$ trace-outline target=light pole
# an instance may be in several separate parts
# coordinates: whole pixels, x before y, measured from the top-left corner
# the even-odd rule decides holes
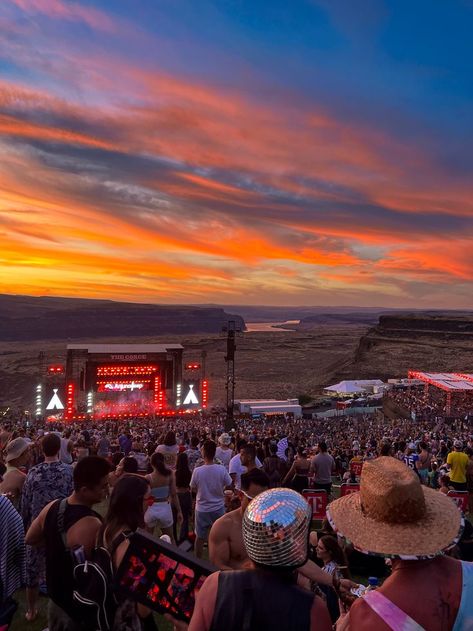
[[[227,352],[224,358],[227,365],[226,376],[226,412],[225,429],[227,432],[233,429],[234,413],[235,378],[235,359],[236,343],[235,339],[237,334],[241,334],[241,328],[237,327],[235,320],[230,320],[223,326],[222,330],[227,336]]]

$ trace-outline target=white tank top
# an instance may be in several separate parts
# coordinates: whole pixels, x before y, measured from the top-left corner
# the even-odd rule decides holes
[[[70,439],[68,439],[61,437],[61,445],[59,454],[59,458],[63,463],[68,464],[72,464],[72,454],[68,451],[67,447]]]

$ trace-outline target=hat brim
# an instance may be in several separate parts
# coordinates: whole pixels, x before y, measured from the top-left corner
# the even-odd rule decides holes
[[[15,449],[6,455],[5,459],[5,463],[7,463],[18,458],[29,448],[31,443],[26,442],[22,446]],[[7,444],[7,448],[8,450],[8,446]]]
[[[440,554],[446,549],[459,541],[464,523],[461,513],[453,501],[438,491],[422,487],[426,504],[426,514],[422,521],[414,523],[391,523],[379,521],[367,516],[362,510],[359,492],[347,495],[332,502],[327,509],[327,516],[332,526],[338,534],[349,540],[353,547],[363,553],[393,558],[412,559],[432,558]]]

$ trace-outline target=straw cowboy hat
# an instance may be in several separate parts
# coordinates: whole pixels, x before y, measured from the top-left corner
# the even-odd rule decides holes
[[[4,461],[7,463],[18,458],[27,450],[31,443],[24,438],[18,437],[9,442],[6,447],[5,452],[6,456]]]
[[[435,556],[458,541],[463,523],[462,515],[452,499],[437,491],[421,485],[418,476],[402,462],[392,457],[381,457],[365,463],[362,471],[359,492],[347,495],[331,503],[327,510],[328,519],[336,531],[351,542],[356,549],[366,553],[396,558],[411,559],[427,558]]]

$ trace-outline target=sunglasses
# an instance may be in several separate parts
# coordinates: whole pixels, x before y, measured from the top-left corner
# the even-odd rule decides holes
[[[251,500],[250,501],[254,499],[254,498],[255,497],[251,496],[241,489],[240,488],[240,493],[244,495],[247,499]]]

